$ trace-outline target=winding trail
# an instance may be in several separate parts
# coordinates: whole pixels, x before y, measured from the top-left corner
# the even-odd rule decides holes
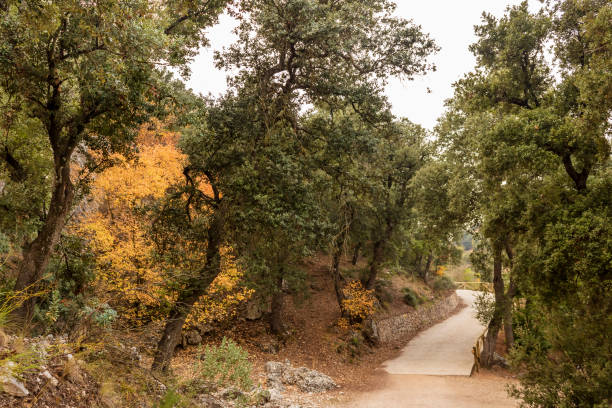
[[[508,398],[505,387],[509,380],[486,371],[470,378],[473,363],[472,348],[477,338],[484,329],[474,317],[474,302],[477,291],[458,290],[457,294],[467,306],[458,313],[446,320],[422,332],[409,342],[398,357],[384,363],[381,375],[381,387],[375,391],[362,393],[338,407],[372,408],[470,408],[491,407],[508,408],[517,406],[517,401]]]
[[[468,307],[463,308],[460,312],[440,323],[418,334],[403,350],[400,356],[387,362],[383,365],[386,372],[393,374],[432,375],[470,375],[474,360],[471,350],[476,340],[482,333],[484,328],[474,316],[473,306],[477,292],[466,290],[457,290],[457,294]]]

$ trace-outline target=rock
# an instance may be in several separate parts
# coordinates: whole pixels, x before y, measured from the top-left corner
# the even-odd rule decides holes
[[[270,396],[269,400],[272,401],[278,401],[282,400],[283,397],[282,392],[284,388],[281,383],[279,387],[283,387],[282,389],[278,387],[274,387],[269,389],[269,396]]]
[[[214,327],[212,325],[208,324],[198,324],[196,327],[201,336],[207,335],[208,334],[214,331]]]
[[[374,320],[370,318],[363,323],[365,323],[362,332],[363,335],[368,342],[373,345],[380,345],[380,338],[378,333],[378,329]]]
[[[198,331],[199,330],[189,330],[184,334],[185,340],[188,345],[198,345],[202,343],[202,337]]]
[[[337,388],[336,384],[330,377],[315,370],[309,369],[305,367],[294,368],[288,363],[273,362],[271,361],[266,363],[265,368],[268,386],[273,389],[282,389],[282,384],[295,385],[303,392],[311,392],[315,393],[322,392]]]
[[[267,375],[267,384],[269,388],[278,390],[283,392],[284,388],[282,382],[282,378],[285,365],[280,362],[276,362],[270,361],[265,363],[265,371]]]
[[[56,386],[58,385],[58,380],[47,370],[46,370],[39,374],[44,378],[47,379],[50,384],[55,387]]]
[[[142,357],[139,352],[137,348],[137,347],[134,346],[129,349],[129,357],[133,362],[140,363],[142,359]]]
[[[302,392],[313,392],[315,393],[322,392],[337,388],[336,384],[330,377],[315,370],[313,370],[303,367],[301,367],[294,370],[295,383]]]
[[[0,377],[0,390],[3,392],[13,396],[20,397],[24,397],[30,394],[28,390],[21,382],[16,379],[11,375],[7,374],[2,374]]]
[[[272,337],[268,338],[264,338],[259,341],[255,342],[255,344],[261,351],[265,353],[274,354],[278,353],[279,349],[280,349],[280,345],[277,339]]]
[[[222,399],[227,400],[235,400],[245,395],[244,394],[243,392],[237,389],[233,388],[226,388],[228,389],[221,390],[218,394]]]
[[[495,352],[493,354],[493,363],[498,365],[503,368],[509,368],[510,366],[507,360],[502,356]]]
[[[257,405],[258,406],[263,405],[270,401],[271,399],[271,393],[270,391],[258,386],[251,391],[250,396],[251,401]]]
[[[262,318],[263,314],[263,310],[261,306],[261,302],[259,298],[255,298],[247,302],[246,307],[246,314],[245,316],[247,320],[258,320]]]

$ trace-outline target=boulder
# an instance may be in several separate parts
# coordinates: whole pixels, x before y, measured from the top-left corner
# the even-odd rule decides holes
[[[283,384],[291,385],[295,385],[303,392],[317,393],[327,391],[338,387],[336,383],[328,376],[317,371],[303,367],[293,368],[289,362],[284,363],[271,361],[266,363],[265,368],[267,376],[268,387],[280,390]]]
[[[251,300],[247,302],[246,307],[246,312],[245,316],[247,320],[258,320],[262,318],[264,312],[262,306],[261,308],[261,303],[260,299],[256,298]]]
[[[190,330],[185,333],[185,340],[188,345],[197,345],[201,344],[203,339],[198,330]]]

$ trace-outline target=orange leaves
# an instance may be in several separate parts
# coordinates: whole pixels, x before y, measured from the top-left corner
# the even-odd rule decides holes
[[[232,257],[224,251],[225,253],[222,260],[222,271],[213,282],[206,295],[201,298],[195,305],[190,315],[187,319],[186,324],[190,326],[225,320],[235,316],[237,306],[247,301],[252,295],[254,291],[241,285],[244,273],[238,269]]]
[[[360,322],[366,319],[374,313],[375,309],[375,302],[374,291],[365,289],[360,281],[351,281],[343,291],[345,296],[342,302],[344,310],[348,316],[351,322]],[[347,325],[349,322],[339,322],[339,325]]]
[[[172,185],[182,181],[186,158],[177,147],[178,134],[165,130],[158,121],[142,126],[138,137],[137,154],[130,161],[121,156],[113,157],[117,164],[98,175],[93,183],[91,197],[92,210],[88,211],[76,227],[79,234],[87,238],[97,258],[97,278],[100,289],[111,295],[113,305],[126,319],[156,318],[165,302],[173,302],[175,294],[168,290],[162,269],[150,259],[153,248],[146,236],[148,221],[136,213],[136,208],[163,197]],[[188,320],[190,325],[224,319],[233,316],[236,306],[249,298],[251,291],[240,285],[243,275],[238,269],[230,254],[230,248],[223,248],[222,253],[222,272],[213,283],[208,294],[198,302]],[[194,248],[188,251],[191,260],[195,265],[204,260],[205,253]],[[206,180],[202,180],[200,186],[206,194],[213,194]]]
[[[127,318],[140,317],[159,305],[165,297],[162,289],[164,283],[158,270],[151,263],[149,257],[152,249],[146,239],[146,226],[135,212],[135,208],[153,200],[163,197],[168,187],[180,180],[186,157],[176,147],[177,134],[162,129],[160,122],[148,125],[143,125],[139,134],[138,153],[134,159],[128,160],[121,156],[116,156],[117,165],[106,170],[97,176],[92,185],[92,198],[93,210],[86,213],[77,227],[79,233],[88,238],[92,249],[96,255],[98,268],[97,273],[98,281],[102,289],[112,294],[124,306],[122,311]]]

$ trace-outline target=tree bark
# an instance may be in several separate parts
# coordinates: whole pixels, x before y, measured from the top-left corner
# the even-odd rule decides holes
[[[393,231],[393,222],[389,219],[387,219],[385,231],[382,237],[378,240],[374,242],[372,254],[372,260],[370,264],[368,277],[364,285],[368,290],[373,289],[379,272],[380,266],[382,262],[384,257],[384,253],[387,243],[390,239],[392,235]]]
[[[510,350],[514,345],[513,322],[512,312],[513,306],[513,301],[515,289],[515,284],[513,280],[511,280],[509,286],[508,291],[505,297],[504,306],[503,320],[504,324],[504,332],[506,344],[507,349]]]
[[[431,264],[433,260],[433,254],[429,253],[427,257],[427,260],[424,268],[421,277],[424,283],[427,284],[429,279],[428,280],[429,274],[429,270],[431,266]]]
[[[513,301],[517,290],[516,283],[513,277],[513,264],[514,254],[510,243],[506,240],[505,247],[506,253],[510,262],[510,280],[505,297],[504,308],[504,331],[506,343],[506,346],[508,350],[512,348],[514,344],[513,323],[512,308],[513,310]]]
[[[16,311],[16,315],[27,321],[31,318],[36,302],[36,297],[32,295],[37,291],[38,282],[42,277],[48,265],[53,250],[58,241],[71,207],[74,196],[74,186],[70,179],[70,162],[71,150],[67,155],[63,155],[55,159],[55,182],[48,212],[45,217],[43,226],[34,240],[23,247],[23,258],[18,269],[17,279],[14,289],[18,291],[22,291],[26,299]]]
[[[214,217],[208,229],[207,236],[208,243],[206,255],[206,263],[204,267],[198,275],[191,278],[175,303],[167,319],[166,325],[157,347],[152,365],[152,370],[159,371],[167,371],[176,348],[181,339],[181,331],[187,317],[191,311],[193,306],[201,296],[205,294],[211,284],[221,271],[220,253],[220,249],[223,233],[223,219],[219,209],[216,209]]]
[[[358,242],[354,249],[354,250],[351,262],[353,266],[355,266],[358,260],[359,256],[359,254],[362,244],[361,242]]]
[[[370,263],[368,277],[364,284],[365,288],[369,290],[373,288],[375,284],[379,270],[379,267],[381,263],[383,258],[384,248],[385,243],[382,239],[374,242],[373,247],[372,255],[372,259]]]
[[[339,268],[340,260],[342,253],[342,244],[338,241],[334,246],[334,252],[332,258],[332,266],[331,270],[332,278],[334,289],[341,314],[341,317],[345,315],[344,303],[343,302],[345,298],[342,288],[340,272]]]
[[[495,363],[494,356],[498,335],[502,325],[505,305],[504,284],[502,274],[502,250],[501,246],[495,245],[493,249],[494,253],[493,280],[495,299],[495,306],[493,316],[488,326],[486,338],[485,338],[482,352],[480,356],[480,362],[483,367],[490,367]]]
[[[282,335],[285,329],[282,315],[284,302],[283,279],[283,268],[281,268],[279,274],[277,278],[276,286],[276,290],[272,297],[271,308],[270,320],[269,320],[271,332],[276,335]]]

